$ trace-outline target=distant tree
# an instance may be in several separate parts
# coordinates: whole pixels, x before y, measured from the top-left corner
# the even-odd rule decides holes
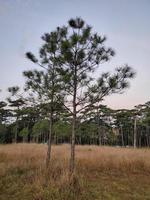
[[[48,120],[41,120],[34,124],[32,134],[33,132],[33,137],[37,139],[34,141],[40,142],[38,141],[42,142],[46,142],[48,138],[47,135],[47,134],[49,130],[49,124]],[[40,141],[39,139],[40,137]]]
[[[5,139],[7,130],[5,125],[4,124],[0,124],[0,143],[5,143]]]
[[[105,130],[104,129],[110,125],[112,122],[110,121],[114,119],[112,117],[111,115],[113,111],[105,105],[102,105],[100,100],[100,102],[96,102],[98,103],[94,105],[94,104],[89,107],[88,108],[84,110],[83,114],[85,117],[85,118],[87,117],[93,121],[97,127],[98,141],[99,145],[102,145],[102,140],[105,134]]]
[[[26,138],[26,141],[29,142],[32,140],[32,128],[37,121],[40,120],[41,116],[41,112],[39,106],[37,105],[29,105],[27,104],[26,106],[22,108],[20,112],[21,116],[20,123],[22,124],[22,128],[26,128],[28,130],[28,134]]]
[[[58,107],[60,108],[63,101],[62,88],[60,77],[58,71],[58,60],[57,56],[58,52],[60,49],[59,47],[61,38],[65,35],[65,29],[59,29],[58,27],[57,31],[54,31],[49,33],[45,33],[42,37],[42,39],[44,43],[40,49],[39,54],[39,59],[34,56],[31,52],[26,52],[26,57],[34,63],[44,69],[43,70],[43,71],[36,70],[32,70],[26,71],[23,73],[26,79],[26,90],[30,90],[34,93],[35,97],[37,95],[38,99],[43,103],[43,102],[47,104],[47,111],[49,119],[49,126],[48,147],[46,163],[47,168],[48,167],[51,156],[51,146],[53,131],[53,126],[54,116],[57,111]]]
[[[136,106],[134,107],[136,108],[131,110],[132,116],[133,122],[134,120],[133,131],[133,147],[136,148],[137,146],[137,137],[138,127],[137,126],[138,122],[141,117],[142,111],[141,113],[142,109],[141,111],[141,106]]]
[[[134,118],[134,139],[136,138],[135,148],[137,145],[142,146],[140,145],[146,146],[150,146],[150,102],[146,102],[145,104],[142,104],[135,106],[134,113],[133,112]]]
[[[131,145],[133,142],[132,143],[133,122],[133,117],[132,110],[124,109],[118,109],[120,110],[115,110],[114,113],[114,117],[115,121],[114,124],[117,129],[118,127],[119,133],[119,146],[121,142],[122,147],[123,146],[127,145]]]
[[[78,139],[78,143],[81,144],[97,144],[97,132],[98,132],[96,123],[90,119],[86,119],[88,120],[84,120],[83,123],[82,121],[76,131],[76,135]]]
[[[16,121],[15,140],[14,140],[16,144],[18,139],[19,123],[18,125],[20,114],[21,108],[22,108],[24,104],[25,106],[25,100],[21,94],[20,93],[20,88],[17,86],[12,86],[14,87],[10,87],[8,88],[8,92],[9,92],[11,96],[7,99],[9,103],[9,106],[13,108],[12,113],[14,113],[13,116],[15,117]]]
[[[64,139],[68,140],[68,138],[70,135],[71,126],[69,122],[70,121],[57,120],[59,121],[55,122],[54,126],[55,140],[56,145],[60,138],[61,143],[62,142],[64,141]]]
[[[19,135],[23,137],[23,142],[26,142],[27,140],[27,139],[29,132],[28,128],[23,128],[19,133]]]
[[[10,113],[8,109],[6,109],[7,103],[3,101],[0,101],[0,124],[3,124],[1,123],[6,122],[7,117],[10,116]]]

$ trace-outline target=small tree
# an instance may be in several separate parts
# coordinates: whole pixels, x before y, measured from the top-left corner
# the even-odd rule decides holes
[[[6,110],[7,103],[3,101],[0,101],[0,124],[3,124],[1,123],[6,122],[8,116],[10,116],[10,112],[7,108]]]
[[[49,130],[49,124],[48,120],[40,120],[42,121],[38,121],[38,122],[34,124],[32,131],[33,137],[35,138],[39,138],[40,135],[41,137],[41,141],[39,142],[46,142],[48,138],[47,135],[47,134]],[[44,137],[41,136],[45,135],[44,136]]]
[[[14,87],[9,87],[8,90],[8,92],[12,95],[7,99],[9,103],[9,106],[13,108],[12,112],[14,113],[14,117],[16,118],[15,135],[15,142],[16,144],[18,139],[19,123],[19,118],[21,114],[21,112],[20,112],[22,107],[23,107],[24,104],[25,106],[25,100],[19,92],[20,92],[20,88],[17,86],[12,86]]]
[[[128,80],[134,76],[134,73],[130,67],[126,66],[116,69],[116,73],[112,75],[109,73],[102,74],[98,80],[96,81],[93,74],[99,66],[99,65],[108,61],[114,56],[114,52],[112,49],[105,46],[106,37],[98,35],[97,33],[92,33],[92,28],[88,25],[80,18],[70,19],[67,26],[59,27],[53,32],[46,34],[41,38],[44,40],[44,44],[40,50],[40,62],[30,51],[26,54],[29,59],[44,69],[45,70],[40,72],[36,70],[34,71],[24,72],[24,74],[27,78],[27,84],[32,90],[37,92],[40,98],[44,98],[44,100],[50,102],[50,121],[48,153],[47,159],[48,163],[50,158],[51,140],[53,115],[55,110],[54,103],[59,101],[69,111],[72,118],[71,148],[70,165],[70,173],[73,174],[75,167],[75,140],[77,125],[77,119],[82,117],[82,112],[91,108],[91,106],[96,104],[102,101],[104,97],[114,93],[119,93],[128,86]],[[63,93],[64,101],[60,94]]]
[[[60,38],[64,36],[65,29],[57,29],[57,31],[54,31],[50,33],[47,33],[42,36],[42,41],[43,39],[44,43],[40,49],[39,54],[39,59],[36,58],[31,52],[27,52],[26,54],[27,58],[31,60],[34,63],[43,68],[43,71],[35,70],[26,71],[23,73],[27,80],[26,83],[26,89],[31,90],[35,94],[36,93],[40,101],[45,103],[48,105],[47,110],[49,114],[49,127],[48,146],[46,163],[47,167],[48,167],[51,156],[51,142],[53,127],[53,120],[55,113],[56,112],[58,108],[58,104],[59,104],[59,108],[63,99],[61,92],[62,87],[61,86],[61,82],[60,77],[58,73],[58,61],[57,56],[59,48],[60,40]]]
[[[117,93],[121,91],[126,88],[128,84],[128,80],[134,76],[132,69],[128,66],[116,69],[116,74],[112,75],[108,73],[102,74],[95,83],[93,74],[99,65],[108,61],[109,61],[112,56],[114,56],[114,51],[110,48],[105,47],[106,37],[100,36],[96,33],[92,33],[92,29],[91,26],[85,24],[85,22],[80,18],[79,18],[69,20],[68,24],[65,28],[65,37],[61,38],[60,47],[60,53],[59,62],[61,67],[60,72],[63,78],[64,82],[64,89],[66,93],[66,98],[65,105],[70,112],[72,116],[72,129],[71,150],[70,165],[70,169],[71,175],[74,171],[75,167],[75,142],[76,128],[77,118],[82,116],[81,112],[86,109],[91,108],[92,105],[102,101],[104,97],[109,95],[113,93]]]
[[[61,138],[61,142],[63,142],[63,138],[68,138],[70,134],[70,131],[71,127],[69,122],[67,121],[60,120],[56,122],[55,122],[54,126],[55,140],[56,145],[59,138]]]
[[[23,137],[23,142],[26,142],[27,140],[27,139],[29,132],[28,128],[23,128],[19,133],[19,135]]]
[[[101,101],[94,104],[93,104],[89,107],[83,111],[83,115],[87,118],[87,117],[93,120],[95,123],[97,127],[98,139],[98,140],[99,145],[102,145],[102,137],[104,134],[104,128],[107,124],[107,126],[109,125],[113,122],[111,122],[110,121],[108,125],[108,120],[109,118],[109,122],[111,117],[111,121],[112,119],[111,112],[113,111],[105,105],[103,105],[102,106]]]

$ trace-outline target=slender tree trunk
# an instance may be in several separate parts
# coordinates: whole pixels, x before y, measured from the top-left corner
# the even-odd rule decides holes
[[[124,146],[124,138],[122,126],[120,128],[121,134],[122,146]]]
[[[52,116],[53,116],[52,112],[50,113],[49,122],[49,129],[48,142],[47,156],[46,161],[46,167],[48,168],[51,157],[51,145],[52,131],[52,122],[53,124],[52,120]]]
[[[140,131],[139,142],[139,147],[141,147],[141,139],[142,131]]]
[[[105,133],[104,127],[103,125],[102,130],[102,140],[101,138],[102,143],[101,141],[102,145],[106,145],[105,144],[104,136],[105,134],[104,131]]]
[[[72,126],[72,130],[71,145],[71,150],[70,165],[70,174],[72,175],[74,173],[75,167],[75,140],[76,124],[76,102],[77,86],[77,73],[76,69],[77,70],[75,66],[74,77],[74,87],[73,102],[73,113]]]
[[[76,120],[76,115],[73,116],[72,127],[72,131],[71,146],[71,151],[70,166],[70,173],[72,174],[74,172],[75,166],[75,134]]]
[[[43,131],[42,136],[42,143],[44,143],[44,139],[45,133]]]
[[[102,143],[101,130],[100,125],[99,124],[98,127],[98,132],[99,144],[101,147]]]
[[[52,74],[52,89],[50,97],[51,101],[50,106],[50,110],[49,123],[49,127],[48,142],[47,156],[46,161],[46,166],[48,169],[50,161],[51,157],[51,151],[52,137],[53,121],[53,113],[54,97],[54,84],[55,86],[54,81],[54,67],[53,65]]]
[[[128,146],[130,146],[130,139],[129,141],[130,137],[130,131],[128,129]]]
[[[26,141],[26,136],[23,136],[23,143],[27,142]]]
[[[89,136],[89,145],[91,145],[91,136]]]
[[[15,143],[17,143],[18,139],[18,118],[17,116],[16,123],[15,136]]]
[[[134,139],[133,143],[134,142],[133,146],[134,146],[135,149],[137,144],[136,138],[137,140],[137,120],[135,116],[134,123]]]
[[[102,127],[100,127],[100,118],[99,109],[99,105],[97,109],[97,113],[98,127],[98,134],[99,146],[103,145],[102,144],[102,136],[101,131]]]
[[[57,137],[55,132],[54,139],[54,143],[56,146],[57,142]]]
[[[147,147],[149,147],[149,139],[148,135],[149,129],[150,128],[146,127],[146,135]]]
[[[82,139],[80,135],[79,137],[79,143],[81,146],[82,143]]]

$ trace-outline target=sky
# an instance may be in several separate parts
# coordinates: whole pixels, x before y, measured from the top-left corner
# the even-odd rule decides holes
[[[25,80],[21,73],[25,70],[32,69],[36,67],[29,61],[25,57],[25,52],[30,51],[37,55],[41,44],[41,37],[43,33],[53,31],[58,26],[66,25],[68,20],[71,18],[80,17],[84,19],[86,23],[92,26],[94,31],[101,35],[107,35],[107,40],[106,45],[111,47],[115,50],[116,55],[109,63],[101,65],[97,73],[98,74],[109,71],[113,72],[116,67],[127,64],[135,69],[136,73],[136,77],[130,83],[130,88],[126,90],[124,94],[115,94],[106,98],[103,103],[115,109],[126,108],[133,108],[135,105],[142,104],[150,100],[150,20],[150,0],[0,0],[0,88],[2,91],[0,94],[0,100],[4,100],[8,94],[6,90],[9,86],[19,85],[23,87]]]

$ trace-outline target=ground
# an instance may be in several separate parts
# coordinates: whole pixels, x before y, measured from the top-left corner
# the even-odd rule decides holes
[[[74,176],[70,179],[68,169],[69,167],[70,145],[60,145],[52,147],[52,159],[48,170],[46,170],[45,165],[46,152],[47,148],[46,144],[11,144],[9,145],[0,145],[0,200],[106,200],[150,200],[150,149],[144,149],[121,148],[113,147],[83,146],[76,146],[76,170]]]

